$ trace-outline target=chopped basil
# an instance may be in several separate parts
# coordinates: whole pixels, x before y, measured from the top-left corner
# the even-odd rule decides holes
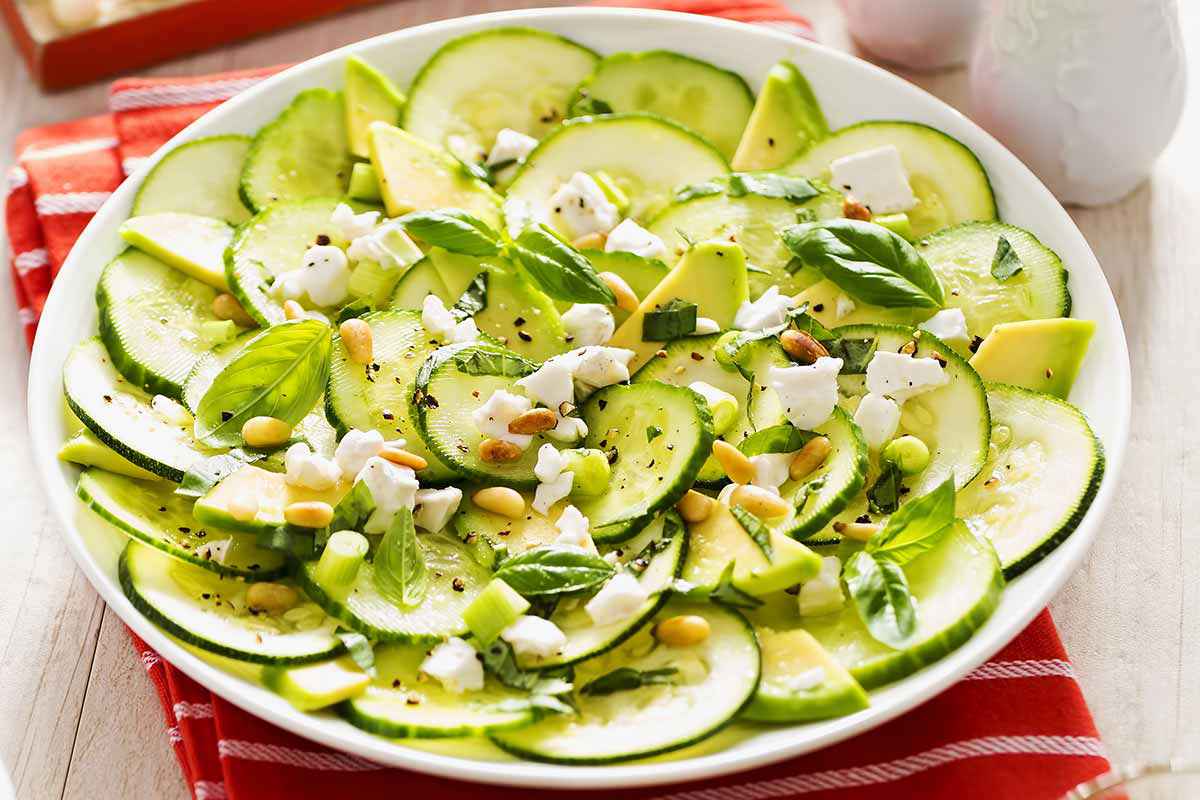
[[[611,105],[600,99],[584,95],[571,104],[568,115],[571,118],[583,116],[593,116],[614,113]]]
[[[712,180],[702,183],[687,185],[680,187],[675,191],[673,199],[675,203],[682,203],[693,199],[720,194],[725,191],[724,185],[719,180]]]
[[[698,315],[698,306],[694,303],[675,298],[665,304],[645,313],[643,320],[642,340],[647,341],[667,341],[695,333]]]
[[[760,549],[769,562],[773,557],[773,550],[769,528],[754,515],[742,507],[734,505],[730,507],[730,513]]]
[[[875,639],[894,648],[903,649],[917,628],[917,614],[905,575],[900,565],[862,549],[848,560],[843,570],[843,577],[861,620]]]
[[[419,604],[426,594],[428,580],[428,571],[424,554],[418,540],[412,513],[409,509],[402,507],[396,514],[394,520],[380,542],[374,558],[374,581],[376,586],[385,597],[404,606],[411,607]]]
[[[741,197],[749,194],[770,198],[785,199],[792,202],[801,203],[821,194],[808,179],[804,178],[772,173],[743,173],[735,172],[730,175],[728,181],[728,193],[730,197]]]
[[[475,276],[451,309],[452,313],[461,320],[468,317],[472,317],[484,310],[487,306],[489,275],[488,271],[482,271]]]
[[[457,369],[467,375],[481,376],[523,377],[532,373],[537,368],[534,364],[509,351],[498,348],[483,346],[469,348],[452,352],[448,357],[452,358]]]
[[[789,453],[801,449],[815,434],[800,429],[787,422],[759,430],[747,437],[737,447],[748,457],[762,454],[783,453]]]
[[[646,429],[647,442],[651,442],[663,434],[663,430],[659,427],[655,426],[648,426]]]
[[[1022,271],[1024,264],[1007,238],[1003,236],[999,236],[991,267],[991,275],[999,282],[1005,281]]]
[[[399,221],[408,233],[429,245],[440,247],[450,252],[479,257],[496,255],[500,250],[500,235],[482,220],[464,211],[456,208],[412,212],[401,217]]]
[[[334,634],[343,644],[352,660],[369,676],[373,678],[377,676],[375,664],[375,656],[372,644],[367,638],[360,633],[344,629],[338,629]]]
[[[248,452],[236,447],[227,453],[202,459],[191,466],[184,475],[179,486],[174,493],[182,496],[199,498],[220,481],[237,470],[264,457],[264,453]]]
[[[735,564],[732,560],[725,567],[719,577],[715,586],[710,589],[701,586],[685,585],[678,581],[672,586],[672,591],[689,599],[712,602],[734,608],[755,608],[763,605],[764,601],[745,592],[733,584],[733,575]]]
[[[878,343],[876,337],[868,338],[836,338],[822,342],[832,357],[841,358],[844,362],[839,374],[864,374],[876,351]]]
[[[553,595],[583,591],[597,587],[614,575],[614,567],[602,558],[581,548],[551,545],[535,548],[514,556],[502,562],[496,572],[495,577],[502,580],[523,596]]]
[[[589,260],[573,247],[562,241],[543,224],[526,228],[516,239],[513,246],[517,258],[536,286],[556,300],[579,303],[615,304],[615,297],[610,289],[599,277]]]
[[[672,684],[678,672],[678,668],[668,667],[650,670],[640,670],[630,667],[619,667],[585,684],[580,690],[580,694],[587,696],[602,696],[652,685]]]
[[[937,545],[949,531],[955,519],[955,494],[953,478],[948,478],[934,490],[905,504],[890,518],[885,526],[867,542],[865,550],[898,564],[905,564]]]
[[[871,513],[876,514],[890,514],[896,512],[899,507],[902,487],[901,483],[903,474],[898,465],[892,462],[888,462],[882,465],[881,473],[875,482],[867,491],[868,506]]]

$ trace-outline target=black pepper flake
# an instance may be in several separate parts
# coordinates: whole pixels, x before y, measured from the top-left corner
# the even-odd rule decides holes
[[[398,679],[394,679],[392,683],[393,688],[399,688],[401,685],[401,681]]]
[[[653,459],[647,464],[647,469],[653,468],[657,460]]]
[[[598,402],[598,407],[600,410],[604,410],[608,404],[605,399],[599,399]]]
[[[774,147],[775,145],[775,141],[774,137],[768,137],[767,142],[769,147]]]
[[[525,318],[519,316],[514,320],[513,324],[515,327],[519,327],[525,324],[526,322]]]
[[[406,699],[406,704],[412,706],[419,705],[421,701],[418,697],[410,695]]]
[[[824,311],[824,305],[820,303],[813,305],[813,311],[818,313]]]
[[[380,414],[384,420],[390,421],[394,419],[394,414],[389,411],[384,411]]]
[[[521,331],[518,331],[518,336],[522,341],[527,342],[532,342],[533,338],[532,335],[522,329]]]
[[[610,465],[615,463],[619,457],[619,452],[616,447],[612,447],[611,449],[606,452],[606,457]]]
[[[455,577],[452,581],[452,589],[456,592],[461,592],[465,591],[465,582],[459,577]]]
[[[158,509],[159,512],[166,512],[167,510],[166,506],[160,506]]]
[[[220,416],[223,422],[230,420],[234,416],[232,412],[226,411],[222,411]]]
[[[191,528],[186,526],[179,526],[178,529],[181,533],[187,534],[191,532]]]
[[[211,599],[212,595],[211,594],[206,592],[201,595],[202,599],[207,600]]]
[[[1045,371],[1045,377],[1048,379],[1052,379],[1054,374],[1052,368],[1047,367]]]
[[[498,531],[498,535],[502,537],[507,537],[512,533],[511,529],[506,529],[504,530]]]
[[[867,514],[863,514],[856,518],[855,522],[862,524],[868,524],[872,522],[871,517]]]
[[[437,400],[431,395],[426,394],[424,397],[424,403],[427,408],[438,408],[439,404]]]
[[[331,243],[330,237],[324,234],[319,234],[316,238],[316,244],[319,246],[325,246]]]
[[[974,336],[971,342],[968,347],[969,351],[972,353],[976,353],[983,342],[982,338],[978,336]]]
[[[111,395],[103,395],[103,398],[104,402],[108,403],[112,403],[113,399]]]
[[[477,390],[473,390],[471,393],[473,397],[477,399],[480,398],[480,392]]]

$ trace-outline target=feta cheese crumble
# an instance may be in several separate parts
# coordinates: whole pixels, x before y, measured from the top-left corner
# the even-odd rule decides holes
[[[424,254],[399,223],[392,221],[379,226],[372,231],[356,238],[351,242],[347,250],[347,254],[352,261],[372,261],[387,269],[400,269],[415,263],[425,256]]]
[[[414,472],[411,468],[394,464],[379,456],[369,458],[355,480],[364,482],[371,494],[376,507],[364,526],[363,532],[371,534],[385,533],[390,526],[396,513],[402,508],[413,509],[419,485]]]
[[[862,398],[853,418],[861,429],[869,449],[877,451],[883,448],[895,435],[899,425],[901,414],[900,406],[889,397],[873,393],[869,393]]]
[[[755,475],[751,482],[753,485],[776,492],[790,477],[790,465],[797,452],[788,453],[764,453],[751,457],[750,461],[755,470]]]
[[[452,486],[438,489],[419,489],[415,494],[414,524],[426,530],[435,533],[441,531],[458,510],[463,494],[459,488]]]
[[[610,339],[615,331],[615,321],[612,313],[605,305],[593,303],[577,303],[561,315],[563,325],[572,342],[579,346],[602,345]]]
[[[818,665],[803,671],[789,678],[787,681],[790,689],[798,691],[807,691],[820,687],[827,679],[827,674],[825,668]]]
[[[348,477],[357,475],[362,469],[370,458],[378,455],[383,448],[384,442],[382,435],[376,430],[364,431],[356,429],[350,429],[339,443],[334,454],[334,458],[344,475]],[[397,446],[404,445],[402,439]]]
[[[796,427],[806,430],[814,429],[829,420],[838,399],[837,376],[843,364],[842,358],[821,357],[811,366],[771,367],[767,374],[767,384],[776,391],[784,408],[785,415]]]
[[[559,653],[566,644],[567,638],[563,631],[550,620],[531,615],[522,615],[500,633],[500,637],[511,645],[515,654],[519,656],[529,656],[539,658],[548,658]]]
[[[460,321],[449,311],[438,296],[430,294],[423,299],[421,321],[427,332],[434,338],[448,344],[471,342],[478,338],[478,329],[473,318],[467,318]]]
[[[612,203],[594,178],[584,172],[576,172],[550,199],[549,203],[556,226],[562,228],[571,238],[577,238],[593,233],[606,234],[616,226],[619,219],[619,212],[616,206]]]
[[[181,427],[187,427],[193,424],[194,418],[188,410],[176,401],[164,395],[159,394],[152,397],[151,408],[164,422]]]
[[[856,305],[849,296],[843,294],[839,294],[836,299],[835,304],[835,318],[839,321],[853,313],[856,309]]]
[[[336,485],[341,475],[341,470],[337,463],[312,452],[308,444],[300,441],[289,447],[285,454],[285,482],[290,485],[320,491],[329,489]]]
[[[573,371],[574,380],[588,389],[593,390],[630,380],[629,364],[636,352],[628,349],[602,346],[587,346],[571,351],[566,355],[579,357]]]
[[[843,607],[845,599],[840,580],[842,565],[838,556],[827,556],[822,558],[820,570],[814,578],[802,584],[797,599],[800,616],[816,616],[836,612]]]
[[[535,491],[535,496],[531,504],[533,509],[544,516],[548,514],[550,508],[559,501],[568,496],[573,486],[574,472],[564,470],[565,460],[559,451],[552,444],[546,443],[539,448],[537,461],[533,471],[540,482]]]
[[[553,543],[577,547],[595,552],[595,546],[590,534],[590,521],[573,505],[568,505],[563,511],[555,523],[559,533]]]
[[[439,681],[446,690],[458,694],[468,691],[478,691],[484,687],[484,673],[482,664],[474,647],[460,637],[451,637],[434,648],[420,665],[420,671]]]
[[[625,219],[609,232],[605,245],[605,252],[615,252],[620,251],[629,252],[645,258],[661,258],[666,252],[666,247],[664,242],[661,238],[647,230],[631,219]]]
[[[877,351],[868,365],[866,371],[866,386],[869,392],[890,397],[902,404],[908,399],[946,384],[950,380],[941,364],[933,358],[919,358],[895,352]]]
[[[349,242],[373,232],[380,216],[380,211],[367,211],[357,215],[351,206],[345,203],[339,203],[331,215],[330,222],[337,230],[340,238]]]
[[[610,579],[604,586],[585,606],[585,610],[595,624],[604,625],[619,623],[636,614],[649,598],[648,592],[632,574],[622,571]]]
[[[527,448],[533,439],[532,435],[511,433],[508,429],[509,423],[533,407],[529,398],[514,394],[497,388],[484,404],[472,412],[472,418],[479,432],[486,437],[498,439],[512,443],[522,449]]]
[[[503,128],[497,132],[492,148],[485,162],[487,167],[493,167],[511,162],[520,162],[539,144],[537,139],[510,128]]]
[[[709,335],[719,333],[721,329],[719,324],[714,320],[710,318],[699,316],[696,321],[696,327],[692,335],[698,336]]]
[[[946,343],[953,345],[967,345],[971,340],[964,314],[960,308],[947,308],[938,312],[919,326],[922,330],[926,330]]]
[[[334,245],[316,245],[305,251],[302,268],[279,274],[272,286],[272,293],[283,299],[297,300],[306,295],[317,306],[332,306],[341,304],[347,298],[350,271],[346,253]]]
[[[741,330],[750,331],[762,330],[783,324],[787,318],[787,312],[797,305],[794,298],[780,293],[778,286],[772,286],[754,301],[744,301],[737,310],[734,320],[734,327]]]
[[[911,210],[918,202],[912,190],[898,150],[893,144],[852,154],[833,160],[830,165],[832,181],[835,187],[851,194],[875,215],[896,213]]]

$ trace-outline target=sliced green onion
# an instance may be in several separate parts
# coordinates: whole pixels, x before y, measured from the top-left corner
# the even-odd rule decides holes
[[[595,180],[610,202],[614,204],[623,216],[628,210],[631,202],[628,196],[608,173],[599,170],[591,173],[591,177]]]
[[[198,334],[200,338],[208,347],[214,347],[232,340],[238,335],[238,327],[232,320],[211,320],[200,323]]]
[[[647,341],[667,341],[691,334],[696,330],[698,308],[696,304],[676,298],[663,305],[645,313],[643,321],[643,331],[642,340]]]
[[[904,435],[888,443],[881,453],[881,459],[886,462],[893,463],[906,475],[914,475],[921,472],[928,466],[930,459],[930,453],[927,445],[920,439],[911,435]]]
[[[462,613],[464,621],[480,645],[485,647],[495,640],[503,630],[520,618],[530,607],[529,602],[501,579],[495,578],[485,587],[475,599]]]
[[[564,461],[564,471],[574,471],[574,478],[572,486],[572,494],[592,496],[603,494],[607,489],[611,474],[611,467],[605,453],[598,449],[581,448],[561,451]]]
[[[353,165],[347,194],[351,199],[370,202],[378,202],[382,199],[379,184],[373,165],[366,163],[360,162]]]
[[[738,417],[739,407],[738,400],[731,394],[703,381],[695,381],[687,387],[702,396],[708,405],[713,421],[714,434],[719,436],[728,431]]]
[[[336,597],[344,595],[352,587],[369,548],[368,540],[360,533],[348,530],[341,530],[330,535],[314,573],[314,580],[326,592]]]
[[[909,241],[913,241],[915,237],[908,214],[902,212],[891,214],[874,216],[871,221],[888,229],[894,233]]]

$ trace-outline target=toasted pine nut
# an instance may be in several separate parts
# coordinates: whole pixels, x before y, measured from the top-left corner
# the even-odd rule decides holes
[[[248,314],[234,296],[228,293],[221,293],[216,296],[212,303],[212,312],[219,320],[231,320],[241,327],[256,327],[257,323]]]
[[[910,356],[915,354],[917,347],[917,343],[914,339],[906,342],[899,348],[898,352]]]
[[[254,611],[277,615],[289,610],[298,602],[299,596],[296,590],[283,584],[268,582],[255,582],[248,587],[246,595],[246,601],[249,608]]]
[[[517,445],[501,439],[489,438],[481,442],[479,448],[480,459],[488,463],[505,463],[514,461],[520,458],[523,452]]]
[[[832,450],[832,446],[827,436],[817,436],[807,442],[796,454],[789,466],[789,477],[793,480],[798,480],[810,474],[823,464]]]
[[[856,220],[869,221],[872,219],[872,213],[869,208],[851,197],[847,197],[844,201],[842,211],[843,217]]]
[[[553,429],[557,424],[556,414],[550,408],[534,408],[519,415],[508,424],[508,432],[516,434],[534,434]]]
[[[877,523],[861,523],[855,522],[849,523],[841,522],[837,522],[832,525],[834,531],[845,537],[859,541],[867,541],[876,533],[882,529],[882,525]]]
[[[423,470],[429,465],[425,458],[399,447],[385,445],[379,454],[383,458],[398,465],[408,467],[416,471]]]
[[[639,301],[633,290],[623,278],[613,272],[601,272],[598,277],[605,282],[616,298],[616,304],[619,309],[631,313],[637,310]]]
[[[248,420],[243,424],[241,432],[246,445],[253,447],[273,447],[281,445],[289,439],[292,433],[292,426],[283,420],[268,416],[258,416]]]
[[[819,358],[829,356],[829,351],[819,342],[808,333],[792,329],[780,333],[780,343],[787,355],[801,364],[810,365],[816,362]]]
[[[780,496],[760,487],[751,485],[740,485],[732,493],[730,497],[731,505],[739,506],[760,519],[767,519],[784,516],[788,511],[789,505]]]
[[[288,320],[296,320],[303,319],[307,316],[304,309],[296,300],[286,300],[283,305],[284,316]]]
[[[333,507],[328,503],[320,501],[299,501],[290,504],[284,508],[284,518],[288,523],[299,527],[312,528],[320,528],[329,524],[333,518]]]
[[[706,640],[711,632],[711,626],[705,618],[697,615],[678,615],[661,621],[654,626],[652,633],[657,640],[669,646],[678,647],[685,647],[698,644]]]
[[[372,331],[369,325],[361,319],[353,318],[340,323],[339,330],[342,342],[353,362],[359,364],[369,364],[373,359],[373,340]]]
[[[595,249],[600,250],[604,248],[606,240],[606,235],[598,232],[594,232],[575,239],[571,244],[577,249]]]
[[[695,490],[689,490],[681,500],[676,504],[676,508],[685,522],[692,523],[702,522],[710,517],[715,500]]]
[[[486,511],[498,514],[510,519],[517,519],[525,513],[525,501],[522,495],[515,490],[507,487],[489,487],[477,491],[472,497],[472,501],[478,506]]]
[[[723,440],[715,440],[712,450],[714,456],[721,465],[726,474],[735,484],[750,484],[756,475],[756,470],[750,459],[733,445]]]

